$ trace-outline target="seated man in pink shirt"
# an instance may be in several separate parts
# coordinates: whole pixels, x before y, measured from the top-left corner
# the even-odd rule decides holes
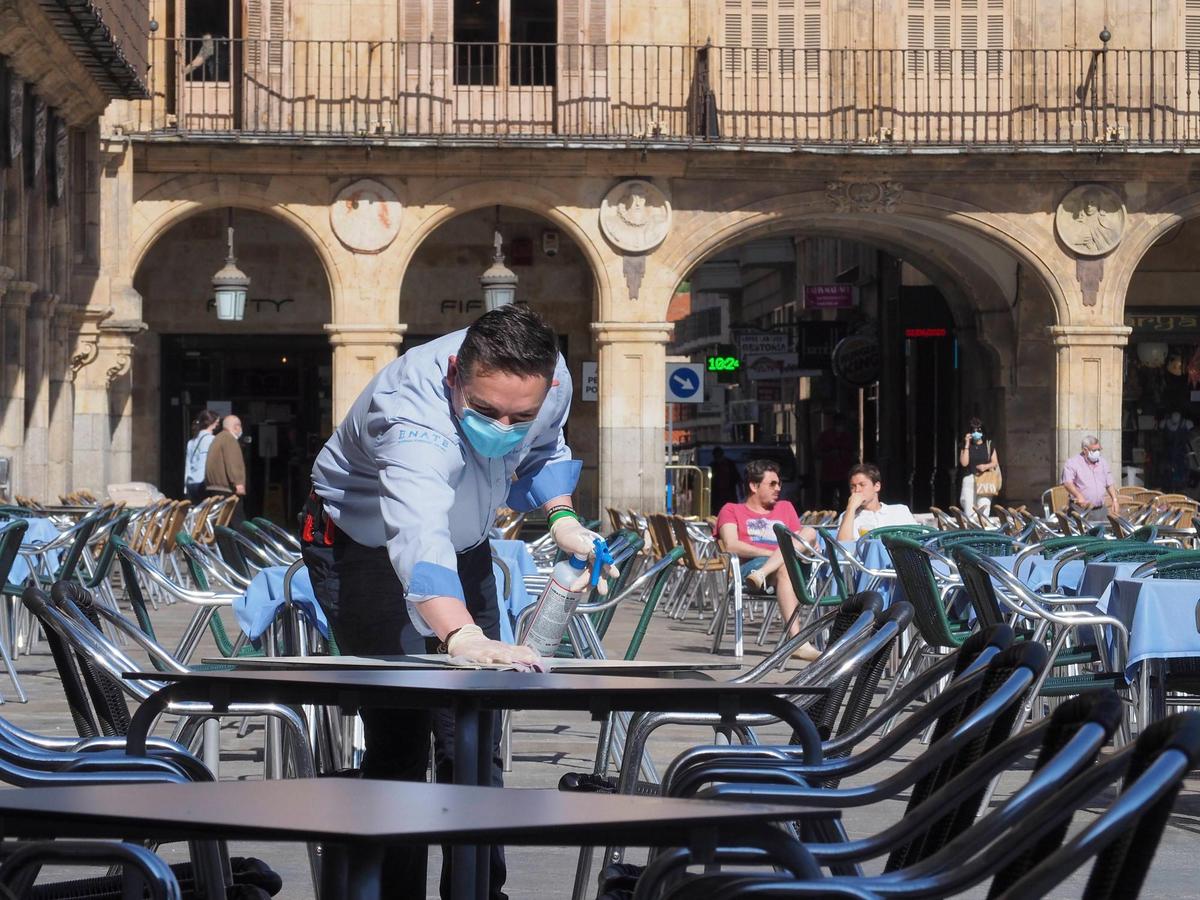
[[[791,637],[800,633],[799,617],[791,620],[797,607],[797,596],[783,566],[774,529],[775,522],[783,523],[791,532],[802,527],[798,515],[791,502],[778,500],[781,486],[778,465],[768,460],[754,460],[746,464],[747,497],[744,503],[726,503],[719,512],[717,520],[717,535],[725,550],[739,557],[742,572],[747,581],[761,591],[767,579],[773,585],[779,608]],[[811,643],[805,643],[792,654],[798,658],[811,661],[821,654]]]

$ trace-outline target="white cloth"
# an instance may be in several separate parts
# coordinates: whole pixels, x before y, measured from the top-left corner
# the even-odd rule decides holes
[[[860,535],[880,527],[917,524],[909,508],[903,504],[881,504],[878,510],[859,509],[856,514],[854,524],[855,531]]]

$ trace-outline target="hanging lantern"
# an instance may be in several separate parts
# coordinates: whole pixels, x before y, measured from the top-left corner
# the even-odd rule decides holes
[[[502,252],[502,238],[498,229],[494,235],[494,255],[492,264],[479,278],[482,287],[485,311],[490,311],[514,302],[518,277],[504,263],[504,256]]]
[[[224,267],[213,276],[213,289],[217,318],[223,321],[241,321],[244,317],[244,311],[250,283],[250,278],[237,267],[233,247],[234,230],[232,224],[232,208],[230,214],[230,224],[228,228],[228,253]]]

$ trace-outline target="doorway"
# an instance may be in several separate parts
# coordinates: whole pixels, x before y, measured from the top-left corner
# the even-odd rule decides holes
[[[212,408],[219,413],[231,411],[243,420],[243,449],[247,466],[247,516],[262,515],[287,527],[293,524],[308,493],[312,463],[332,429],[332,353],[326,337],[318,335],[191,335],[162,336],[161,474],[158,482],[169,496],[182,496],[185,443],[191,436],[190,424],[202,409]]]

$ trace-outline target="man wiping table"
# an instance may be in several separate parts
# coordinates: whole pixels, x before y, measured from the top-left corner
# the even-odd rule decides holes
[[[582,525],[570,501],[582,464],[572,458],[562,433],[570,409],[571,381],[552,329],[528,307],[506,306],[482,315],[472,326],[408,351],[375,375],[318,456],[313,469],[313,489],[302,525],[303,552],[316,596],[326,612],[341,650],[356,655],[444,652],[469,662],[534,667],[539,659],[529,647],[501,643],[497,595],[488,536],[498,505],[520,510],[544,507],[553,539],[564,552],[591,557],[597,536]],[[453,779],[453,722],[448,714],[397,710],[363,710],[366,741],[364,776],[417,782],[426,778],[430,728],[435,734],[437,781]],[[406,848],[389,852],[383,876],[389,897],[425,896],[426,851]],[[505,876],[503,852],[495,847],[491,860],[492,897],[501,897]],[[442,872],[442,896],[448,896],[448,854]],[[493,784],[502,784],[498,756],[493,765]]]

